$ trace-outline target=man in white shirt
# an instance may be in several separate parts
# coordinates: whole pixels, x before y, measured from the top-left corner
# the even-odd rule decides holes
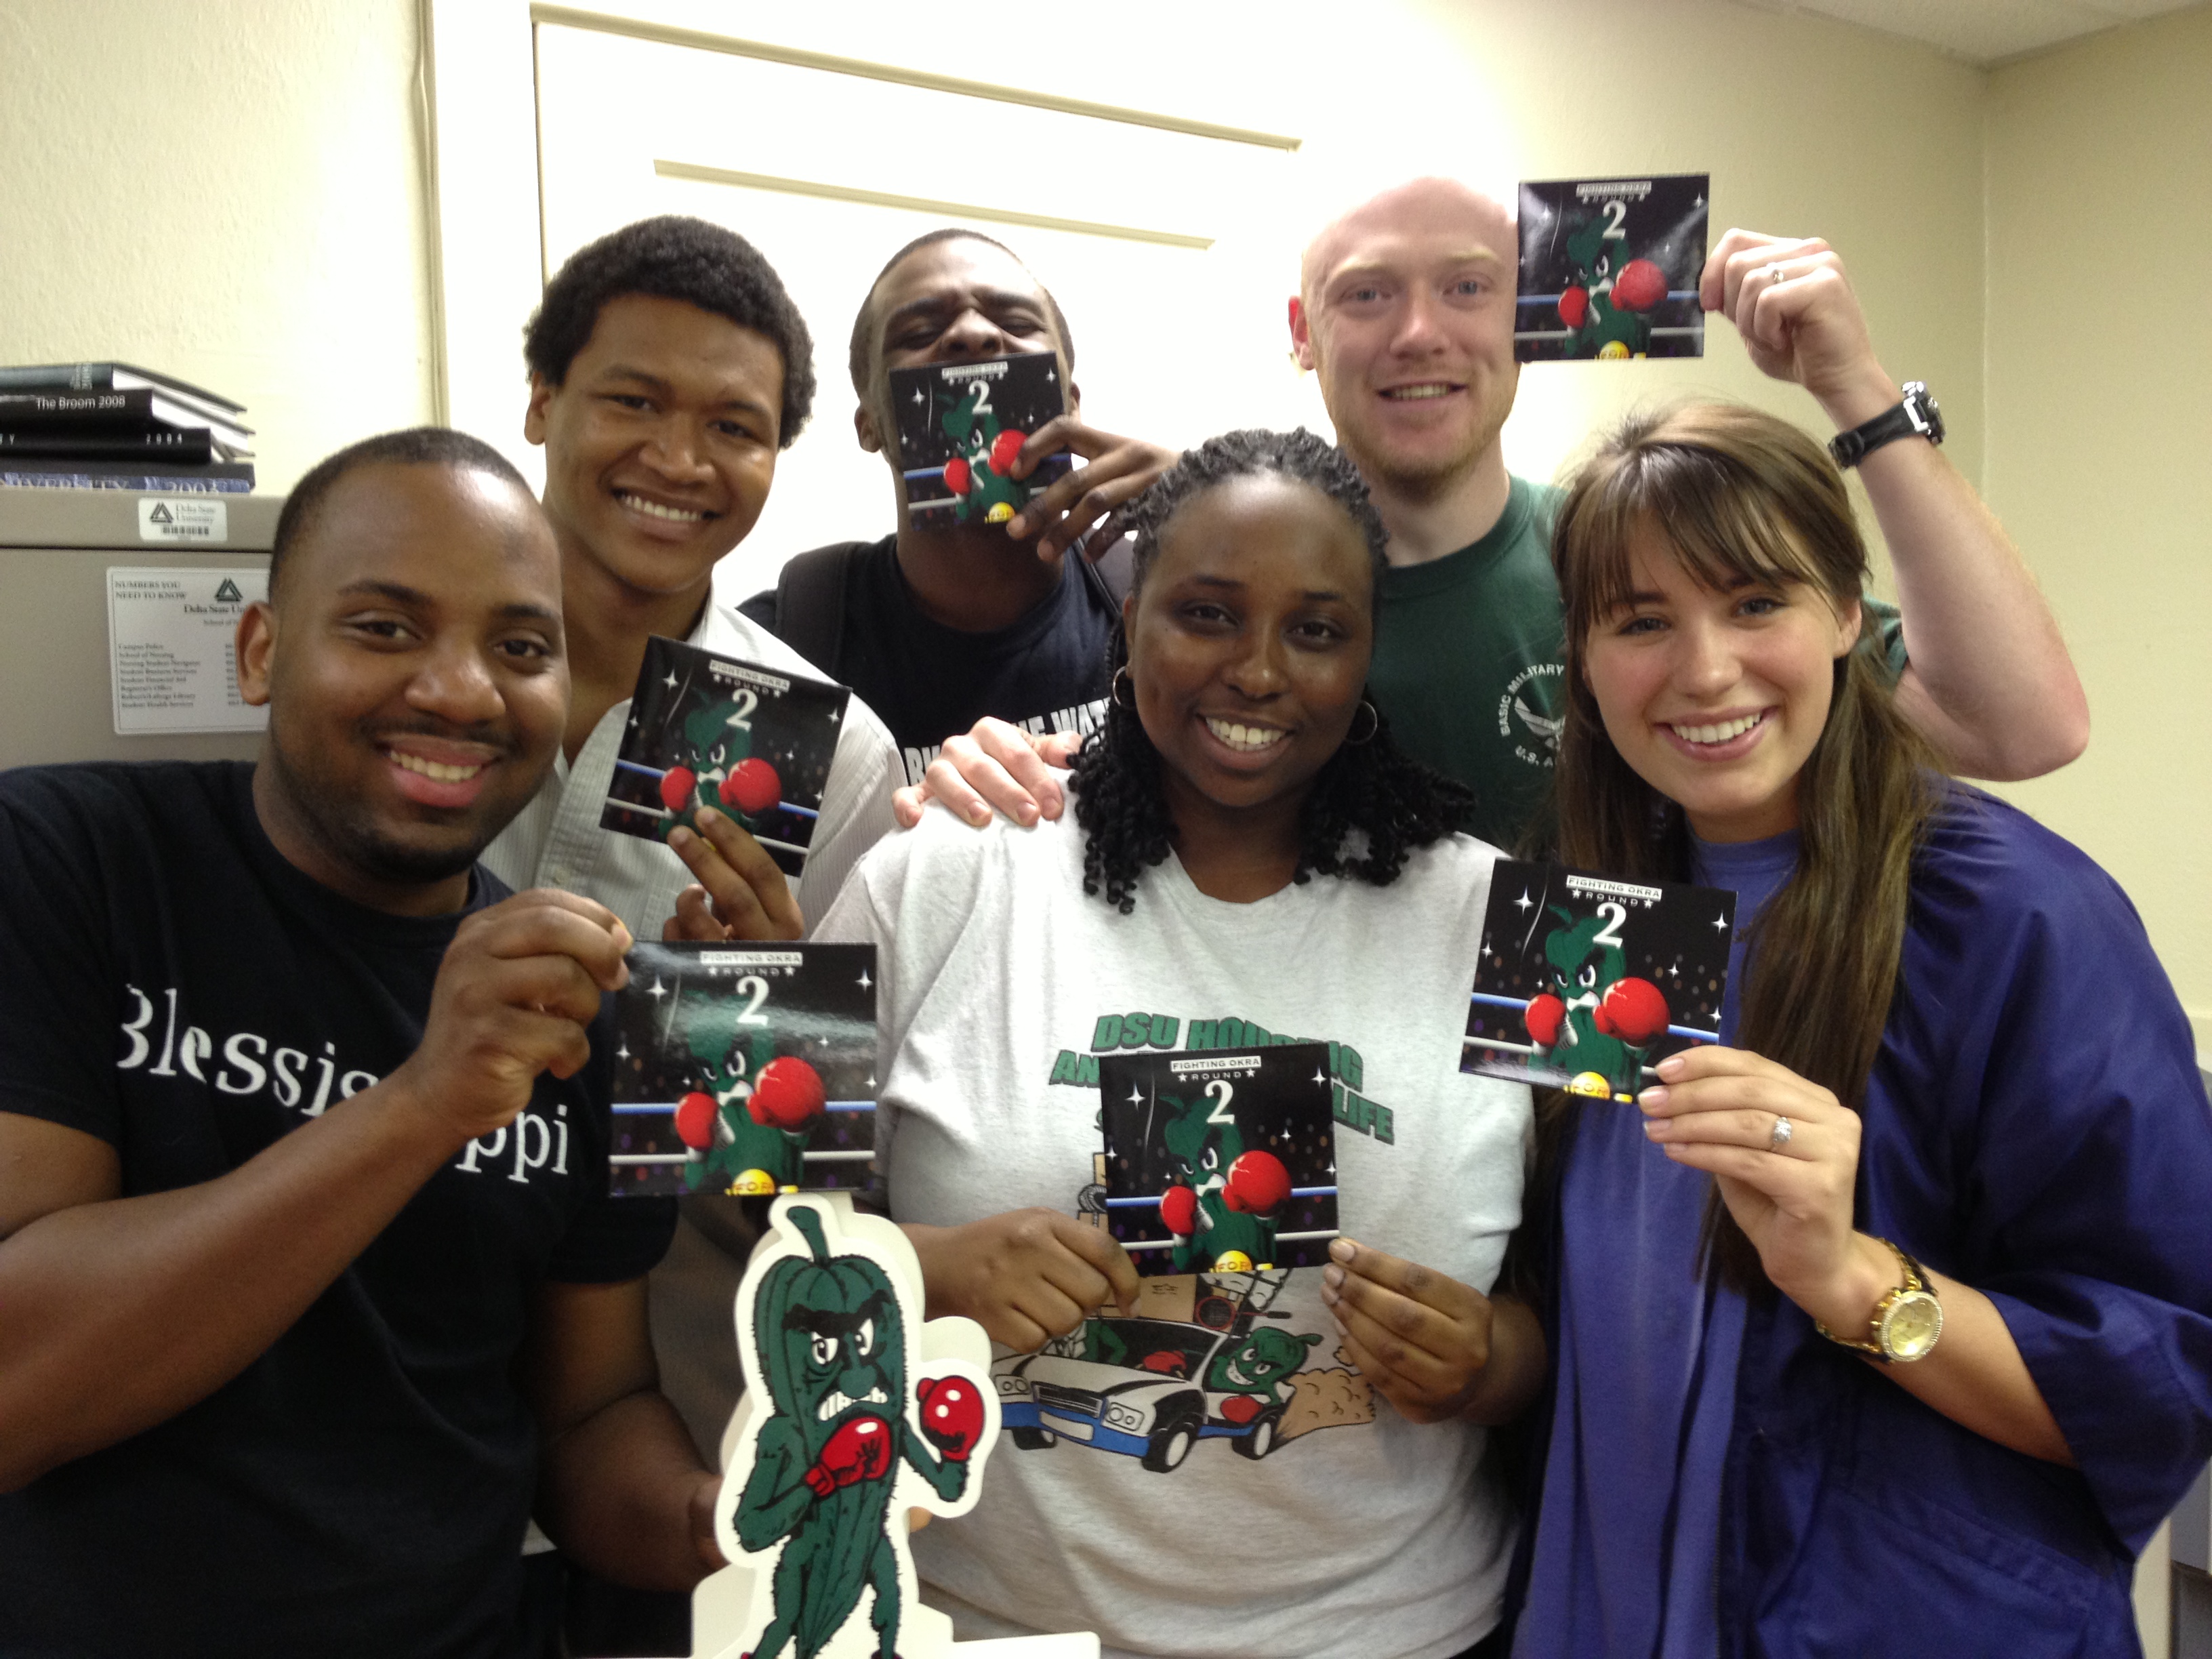
[[[819,674],[768,630],[712,600],[712,571],[756,523],[773,480],[776,458],[805,425],[815,388],[807,328],[768,262],[738,235],[702,221],[671,216],[635,222],[576,252],[554,277],[525,337],[532,389],[524,431],[548,452],[544,505],[559,540],[574,691],[562,744],[546,786],[484,854],[484,863],[515,887],[555,886],[597,898],[643,939],[660,934],[696,881],[689,935],[795,939],[823,910],[860,854],[892,826],[890,793],[903,778],[888,732],[858,698],[849,702],[806,866],[793,890],[763,849],[731,818],[705,811],[705,839],[679,829],[665,845],[599,827],[646,641],[657,634],[812,678]]]

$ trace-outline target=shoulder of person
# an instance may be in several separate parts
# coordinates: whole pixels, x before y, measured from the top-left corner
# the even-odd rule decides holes
[[[111,840],[124,823],[170,821],[194,808],[220,813],[236,798],[250,802],[251,765],[243,762],[92,762],[20,767],[0,772],[0,809],[21,821],[96,832],[102,840]]]
[[[1438,893],[1486,893],[1493,866],[1504,854],[1494,846],[1462,832],[1452,832],[1423,847],[1411,849],[1395,884]]]
[[[934,878],[962,872],[1011,875],[1055,866],[1066,855],[1070,840],[1079,848],[1084,834],[1072,807],[1059,818],[1025,827],[997,812],[983,826],[970,824],[935,799],[927,801],[917,826],[884,837],[866,855],[862,867],[886,872],[928,872]],[[1056,772],[1065,788],[1068,775]]]
[[[2120,885],[2084,851],[2007,801],[1965,783],[1945,780],[1940,803],[1915,854],[1911,873],[1912,926],[1933,922],[1955,928],[1962,946],[1985,939],[2013,937],[2021,927],[2039,924],[2051,930],[2055,939],[2117,928],[2141,935],[2142,923]]]

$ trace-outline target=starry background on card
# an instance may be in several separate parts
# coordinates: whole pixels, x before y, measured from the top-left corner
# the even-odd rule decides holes
[[[905,472],[941,466],[963,450],[944,431],[940,422],[946,410],[956,405],[969,380],[945,380],[938,364],[890,371],[890,390],[897,420],[900,464]],[[1066,411],[1066,399],[1056,355],[1048,352],[1012,355],[1002,360],[1009,365],[1005,374],[991,381],[991,410],[1002,428],[1032,434]],[[908,484],[909,511],[950,505],[955,498],[941,482],[910,480]],[[1068,468],[1041,466],[1025,480],[1032,498]]]
[[[1565,907],[1577,921],[1596,914],[1596,906],[1611,896],[1627,910],[1620,929],[1627,974],[1652,981],[1667,998],[1670,1024],[1706,1030],[1717,1030],[1725,988],[1735,896],[1731,891],[1663,883],[1625,884],[1659,887],[1662,897],[1648,907],[1609,894],[1569,893],[1565,878],[1571,872],[1559,866],[1503,860],[1494,866],[1473,990],[1525,1001],[1554,988],[1544,949],[1546,939],[1563,923],[1551,907]],[[1530,1040],[1518,1010],[1471,1002],[1467,1034],[1526,1045]],[[1462,1068],[1505,1076],[1525,1067],[1522,1057],[1469,1047]],[[1693,1045],[1692,1040],[1669,1034],[1650,1046],[1646,1064]]]
[[[1255,1076],[1236,1079],[1231,1110],[1249,1150],[1267,1150],[1283,1161],[1295,1188],[1334,1185],[1336,1181],[1328,1046],[1303,1042],[1254,1049],[1261,1064]],[[1195,1057],[1185,1053],[1103,1054],[1099,1060],[1101,1118],[1104,1138],[1107,1197],[1157,1197],[1180,1180],[1164,1139],[1165,1115],[1147,1104],[1160,1092],[1188,1097],[1202,1093],[1206,1079],[1175,1076],[1170,1062]],[[1281,1233],[1337,1230],[1338,1199],[1331,1195],[1287,1200],[1274,1217]],[[1108,1230],[1121,1243],[1158,1243],[1173,1238],[1152,1205],[1109,1208]],[[1329,1240],[1322,1239],[1285,1243],[1273,1264],[1279,1268],[1324,1265]],[[1167,1252],[1144,1251],[1133,1256],[1139,1273],[1170,1273]],[[1227,1049],[1218,1058],[1239,1057]]]
[[[1565,247],[1568,237],[1605,213],[1601,202],[1577,198],[1578,184],[1649,181],[1651,191],[1640,200],[1626,199],[1623,225],[1628,257],[1650,259],[1664,271],[1669,293],[1694,293],[1708,253],[1710,174],[1668,175],[1617,174],[1589,179],[1523,182],[1519,185],[1520,296],[1558,296],[1569,283],[1575,267]],[[1695,298],[1665,301],[1649,314],[1656,326],[1681,327],[1702,325],[1703,314]],[[1650,342],[1649,357],[1702,356],[1702,340],[1666,336]],[[1560,341],[1516,341],[1516,355],[1523,361],[1568,361],[1567,349]],[[1523,306],[1517,313],[1518,328],[1553,330],[1563,326],[1553,310]]]
[[[717,679],[708,670],[714,661],[738,662],[680,641],[656,636],[650,638],[619,752],[620,758],[665,771],[682,763],[698,770],[699,757],[684,738],[684,723],[695,712],[728,701],[738,685],[756,692],[758,700],[750,716],[751,755],[766,760],[778,772],[783,802],[819,811],[850,693],[843,687],[755,664],[741,664],[789,683],[781,694],[764,684]],[[748,825],[759,836],[804,848],[811,844],[816,818],[774,809]],[[655,780],[617,768],[609,789],[611,798],[658,810],[663,805]],[[663,820],[607,808],[602,827],[659,840]],[[769,847],[767,850],[787,876],[800,873],[805,855]]]
[[[872,1100],[877,1097],[875,1003],[876,951],[874,945],[799,943],[757,945],[641,942],[629,954],[630,981],[617,995],[613,1100],[618,1103],[674,1102],[704,1083],[688,1045],[685,1021],[689,1010],[736,998],[735,984],[749,969],[702,968],[697,959],[702,953],[753,950],[803,954],[805,964],[791,975],[765,975],[770,993],[758,1011],[766,1018],[775,1057],[797,1056],[817,1071],[830,1101]],[[675,1131],[673,1115],[621,1114],[611,1120],[614,1153],[682,1154],[687,1150]],[[809,1131],[807,1152],[873,1152],[874,1113],[823,1113]],[[682,1165],[620,1165],[611,1172],[617,1195],[684,1195]],[[866,1185],[868,1164],[855,1160],[807,1164],[804,1185],[809,1189],[852,1189]]]

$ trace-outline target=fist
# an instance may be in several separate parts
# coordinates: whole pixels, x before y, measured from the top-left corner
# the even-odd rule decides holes
[[[1267,1216],[1279,1207],[1290,1196],[1291,1183],[1286,1167],[1273,1154],[1257,1149],[1244,1152],[1231,1164],[1225,1182],[1224,1200],[1231,1211]]]
[[[1016,460],[1026,440],[1026,434],[1018,430],[1009,429],[1000,432],[994,441],[989,452],[990,465],[994,471],[1003,477],[1010,475]]]
[[[1665,276],[1660,267],[1649,259],[1638,258],[1629,261],[1617,277],[1611,295],[1620,307],[1639,313],[1652,309],[1665,299],[1668,291]]]
[[[781,781],[774,768],[764,759],[753,757],[742,761],[721,782],[718,793],[724,805],[736,807],[742,813],[757,815],[778,805],[781,800]]]
[[[956,495],[964,495],[969,492],[972,481],[969,463],[963,458],[954,457],[946,463],[944,474],[946,487]]]
[[[923,1431],[949,1461],[966,1462],[981,1435],[985,1423],[985,1408],[980,1395],[966,1380],[957,1376],[921,1378],[915,1387]]]
[[[694,1091],[684,1095],[678,1104],[675,1117],[676,1132],[685,1146],[696,1152],[705,1152],[712,1146],[718,1103],[708,1093]]]
[[[805,1060],[788,1056],[769,1061],[757,1075],[747,1108],[755,1123],[787,1130],[798,1130],[825,1109],[825,1088],[817,1073]]]
[[[1187,1237],[1196,1230],[1197,1198],[1194,1190],[1187,1186],[1176,1185],[1167,1189],[1162,1197],[1161,1212],[1163,1224],[1176,1236]]]
[[[1524,1012],[1524,1026],[1534,1042],[1540,1047],[1549,1048],[1557,1046],[1567,1012],[1564,1002],[1555,995],[1547,993],[1532,999]]]
[[[817,1462],[803,1477],[817,1497],[827,1498],[832,1491],[862,1480],[881,1479],[890,1468],[891,1443],[888,1425],[881,1419],[869,1414],[846,1421],[831,1437]]]
[[[663,805],[672,812],[682,812],[691,803],[696,786],[696,775],[690,769],[680,766],[668,769],[659,781],[659,790]]]
[[[1632,1046],[1643,1046],[1665,1032],[1669,1023],[1669,1012],[1663,994],[1650,981],[1631,977],[1617,981],[1607,989],[1594,1011],[1593,1022],[1601,1032]]]
[[[1570,287],[1562,293],[1558,302],[1559,314],[1564,325],[1570,329],[1579,329],[1587,319],[1589,310],[1589,295],[1587,290],[1577,285]]]

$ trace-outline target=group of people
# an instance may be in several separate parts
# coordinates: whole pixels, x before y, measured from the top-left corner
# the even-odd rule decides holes
[[[1243,1274],[1234,1322],[1188,1322],[1208,1387],[1267,1433],[1156,1434],[1139,1457],[1047,1427],[1011,1437],[973,1513],[916,1535],[924,1591],[969,1637],[1095,1629],[1110,1654],[1675,1656],[1897,1651],[2132,1652],[2131,1559],[2212,1450],[2212,1126],[2185,1020],[2124,896],[2078,851],[1957,776],[2021,778],[2066,763],[2087,741],[2086,706],[2052,619],[1999,526],[1899,405],[1838,255],[1821,242],[1729,232],[1699,285],[1762,370],[1803,387],[1844,434],[1892,556],[1902,615],[1867,599],[1868,555],[1837,460],[1790,422],[1741,406],[1694,403],[1625,423],[1557,490],[1508,475],[1516,240],[1507,210],[1462,184],[1416,179],[1342,214],[1307,247],[1289,327],[1337,434],[1236,431],[1178,455],[1086,422],[1066,317],[1003,244],[951,228],[901,249],[872,283],[851,336],[857,439],[890,462],[895,532],[794,557],[774,591],[726,609],[711,578],[752,526],[815,395],[808,328],[757,250],[696,220],[648,219],[574,255],[528,326],[526,436],[547,450],[543,501],[485,444],[429,428],[369,439],[323,461],[292,492],[237,651],[242,692],[271,716],[256,763],[21,769],[0,787],[0,1650],[33,1652],[547,1652],[554,1638],[522,1550],[538,1528],[582,1572],[677,1593],[716,1566],[712,1455],[739,1386],[729,1307],[757,1221],[735,1198],[608,1199],[606,1003],[634,938],[869,940],[878,947],[880,1198],[915,1243],[931,1312],[976,1318],[1011,1382],[1042,1349],[1103,1379],[1167,1317],[1078,1197],[1095,1179],[1101,1049],[1328,1042],[1343,1231],[1327,1267]],[[1739,896],[1720,1042],[1666,1061],[1632,1108],[1461,1073],[1472,955],[1501,847],[1637,879],[1696,880]],[[805,872],[795,883],[728,817],[653,843],[597,827],[646,641],[655,634],[854,686]],[[1085,461],[1006,523],[935,527],[908,516],[886,395],[890,368],[1042,350],[1061,358],[1070,410],[1026,441],[1016,475],[1063,450]],[[1510,1423],[1526,1455],[1509,1482],[1492,1431]]]

